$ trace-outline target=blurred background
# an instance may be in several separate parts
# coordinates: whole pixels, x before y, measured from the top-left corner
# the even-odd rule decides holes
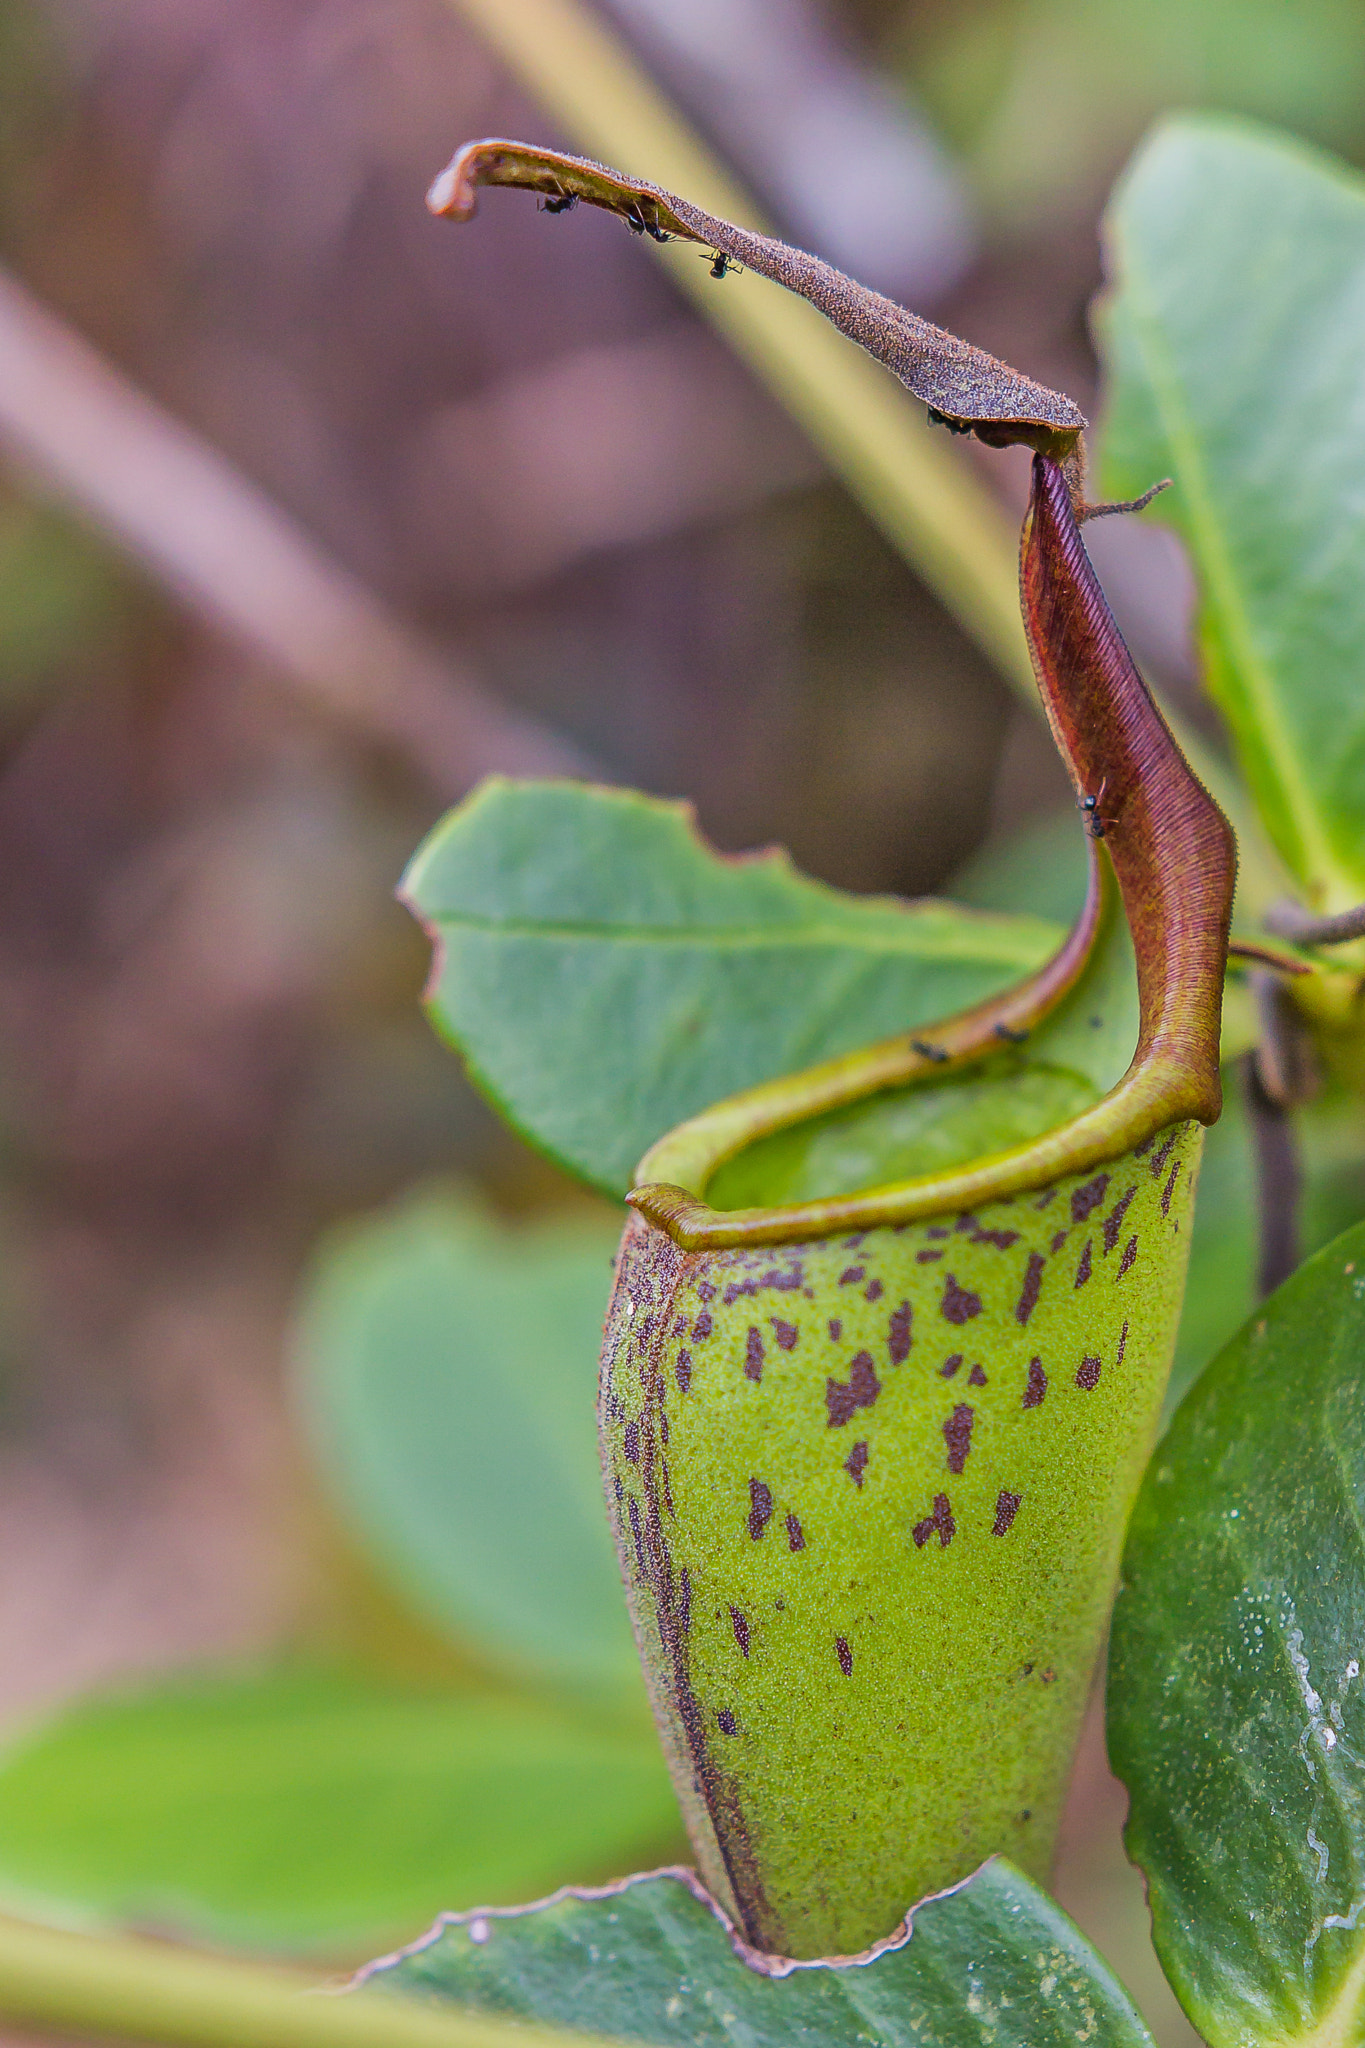
[[[18,1731],[90,1689],[195,1667],[297,1655],[419,1681],[497,1683],[498,1665],[347,1531],[302,1442],[288,1361],[300,1289],[327,1233],[435,1176],[456,1176],[504,1220],[564,1211],[602,1258],[610,1222],[495,1122],[419,1014],[427,945],[392,891],[422,833],[487,770],[575,772],[694,800],[704,832],[725,850],[780,840],[811,874],[860,891],[949,892],[1018,905],[1014,834],[1075,812],[1039,723],[861,512],[799,429],[615,220],[548,220],[516,194],[488,194],[471,229],[432,221],[423,190],[460,139],[498,132],[577,147],[446,0],[0,0],[0,1731]],[[599,13],[783,231],[1095,409],[1087,306],[1101,279],[1096,223],[1108,186],[1154,115],[1173,105],[1242,108],[1359,159],[1365,151],[1365,14],[1341,0],[765,0],[600,0]],[[1119,1964],[1172,2043],[1185,2038],[1143,1946],[1140,1889],[1120,1865],[1118,1797],[1091,1734],[1069,1823],[1060,1892]],[[1121,620],[1148,670],[1206,730],[1188,638],[1189,582],[1168,536],[1116,523],[1095,542]],[[983,451],[966,459],[1017,509],[1024,468]],[[677,1853],[665,1817],[631,1853]]]

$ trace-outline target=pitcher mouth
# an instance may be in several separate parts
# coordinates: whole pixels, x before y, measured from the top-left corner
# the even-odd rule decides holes
[[[1021,593],[1026,631],[1043,701],[1088,825],[1092,876],[1082,917],[1054,958],[1017,988],[931,1033],[902,1038],[737,1096],[678,1127],[648,1152],[628,1200],[648,1221],[689,1251],[778,1243],[905,1223],[1035,1189],[1120,1156],[1186,1118],[1212,1124],[1220,1113],[1219,1038],[1236,857],[1231,827],[1186,764],[1131,660],[1086,553],[1069,484],[1056,462],[1035,454],[1032,495],[1021,547]],[[1114,909],[1119,898],[1134,947],[1139,1003],[1138,1040],[1127,1072],[1101,1099],[1032,1141],[975,1160],[963,1167],[821,1200],[771,1208],[721,1210],[704,1198],[715,1169],[757,1137],[897,1085],[978,1060],[1013,1032],[1030,1029],[1057,1008],[1080,978]]]
[[[642,1159],[628,1202],[684,1249],[699,1250],[820,1238],[848,1229],[893,1225],[968,1206],[971,1202],[1044,1185],[1061,1171],[1057,1146],[1077,1118],[1038,1139],[1000,1151],[954,1172],[917,1175],[822,1199],[754,1207],[716,1207],[706,1198],[717,1169],[763,1138],[906,1087],[955,1077],[1012,1048],[1022,1047],[1075,988],[1119,914],[1118,892],[1109,860],[1092,842],[1089,887],[1081,914],[1061,946],[1035,974],[967,1012],[739,1093],[690,1118],[660,1139]],[[1109,1153],[1115,1150],[1112,1129],[1105,1140]]]

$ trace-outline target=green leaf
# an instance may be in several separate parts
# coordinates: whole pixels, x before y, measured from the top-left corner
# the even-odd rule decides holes
[[[1168,1402],[1172,1408],[1206,1365],[1231,1340],[1258,1303],[1256,1274],[1258,1250],[1257,1174],[1239,1074],[1224,1069],[1224,1116],[1205,1136],[1185,1297]],[[1318,1250],[1365,1215],[1365,1104],[1334,1087],[1296,1114],[1304,1180],[1300,1222],[1305,1254]]]
[[[131,639],[139,608],[130,575],[105,546],[82,528],[45,505],[35,505],[0,494],[0,712],[9,713],[36,698],[94,647],[105,661]]]
[[[436,1024],[463,1052],[475,1079],[508,1118],[562,1165],[610,1194],[622,1194],[647,1146],[680,1120],[742,1088],[955,1011],[1022,977],[1050,954],[1061,933],[1043,920],[975,913],[941,903],[853,897],[799,876],[781,852],[724,860],[697,838],[687,808],[622,791],[493,779],[438,827],[408,870],[405,893],[439,945],[430,1009]]]
[[[1365,361],[1359,343],[1365,308],[1365,185],[1356,174],[1294,142],[1230,120],[1202,116],[1160,126],[1121,182],[1106,218],[1112,295],[1099,327],[1111,381],[1105,468],[1105,492],[1124,497],[1167,474],[1177,482],[1151,516],[1168,518],[1189,546],[1200,588],[1200,633],[1208,685],[1230,727],[1242,766],[1271,838],[1312,900],[1334,910],[1365,897],[1365,697],[1360,690],[1360,650],[1365,631]]]
[[[1088,867],[1085,835],[1077,831],[1078,815],[1074,806],[1033,819],[1007,836],[989,841],[951,878],[953,900],[985,910],[1044,915],[1067,927],[1079,917],[1086,895]]]
[[[641,1876],[598,1896],[568,1896],[510,1914],[455,1915],[404,1956],[373,1965],[367,1979],[408,1995],[534,2022],[562,2024],[670,2048],[790,2048],[827,2048],[857,2040],[888,2048],[1070,2048],[1136,2048],[1152,2039],[1117,1981],[1055,1903],[1008,1863],[993,1859],[961,1888],[916,1907],[912,1935],[869,1962],[800,1964],[778,1978],[739,1961],[713,1906],[683,1881],[691,1872]]]
[[[656,1743],[512,1699],[458,1697],[372,1685],[325,1673],[291,1673],[241,1680],[212,1678],[83,1704],[10,1749],[0,1768],[0,1895],[11,1908],[42,1918],[150,1926],[193,1939],[279,1951],[349,1957],[410,1934],[446,1902],[514,1898],[533,1888],[609,1874],[672,1839],[677,1809]]]
[[[1299,0],[1288,10],[1281,0],[1204,0],[1194,9],[1177,0],[1044,0],[986,0],[986,4],[942,12],[927,50],[917,44],[913,83],[949,139],[996,233],[1046,233],[1080,191],[1095,190],[1121,152],[1162,106],[1229,107],[1285,124],[1322,142],[1350,148],[1358,139],[1365,74],[1365,20],[1350,0]],[[1047,91],[1048,120],[1036,118],[1039,90]]]
[[[1147,1877],[1157,1950],[1186,2011],[1214,2048],[1266,2043],[1344,2044],[1365,2038],[1365,1397],[1365,1225],[1356,1226],[1303,1266],[1212,1365],[1183,1404],[1148,1473],[1132,1520],[1113,1632],[1109,1684],[1109,1750],[1132,1799],[1127,1848]]]
[[[638,1665],[603,1500],[594,1417],[597,1358],[620,1225],[591,1216],[510,1227],[498,1224],[471,1194],[430,1192],[341,1234],[324,1255],[302,1313],[299,1345],[301,1399],[307,1433],[339,1506],[371,1551],[431,1618],[521,1675],[552,1684],[586,1686],[644,1706]]]

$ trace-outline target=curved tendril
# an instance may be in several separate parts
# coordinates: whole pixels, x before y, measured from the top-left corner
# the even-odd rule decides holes
[[[1085,551],[1067,478],[1057,461],[1035,454],[1032,496],[1021,549],[1021,590],[1026,630],[1048,719],[1102,853],[1098,869],[1111,866],[1136,953],[1140,1037],[1127,1073],[1099,1102],[1040,1138],[943,1174],[919,1177],[851,1196],[764,1209],[714,1211],[700,1196],[715,1168],[752,1137],[889,1086],[885,1046],[723,1102],[663,1139],[646,1157],[631,1203],[686,1250],[793,1241],[968,1209],[1113,1159],[1179,1119],[1214,1122],[1222,1109],[1218,1062],[1222,994],[1235,872],[1235,843],[1228,823],[1184,761],[1128,653]],[[978,1056],[1009,1002],[1049,989],[1041,1013],[1055,1006],[1075,980],[1047,984],[1049,972],[1079,944],[1088,913],[1058,957],[1019,989],[969,1014]],[[685,1168],[691,1188],[670,1177]],[[930,1035],[949,1042],[953,1026]]]

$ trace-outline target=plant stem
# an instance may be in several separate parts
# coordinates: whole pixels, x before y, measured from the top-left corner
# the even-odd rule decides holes
[[[1250,1052],[1240,1059],[1243,1093],[1252,1138],[1255,1172],[1258,1228],[1257,1293],[1264,1299],[1295,1271],[1301,1259],[1300,1211],[1302,1190],[1302,1168],[1292,1105],[1271,1095],[1264,1082],[1258,1052]]]
[[[189,2048],[591,2048],[589,2037],[515,2025],[472,2014],[433,2011],[420,2004],[372,1990],[333,1996],[302,1974],[223,1959],[147,1941],[82,1935],[0,1917],[0,2021],[17,2026]]]
[[[1359,905],[1335,915],[1317,916],[1291,900],[1272,905],[1264,919],[1266,929],[1276,935],[1304,946],[1329,946],[1346,943],[1365,936],[1365,905]]]
[[[757,277],[718,286],[688,247],[649,245],[672,277],[799,423],[861,506],[1033,712],[1042,715],[1019,610],[1017,533],[1008,513],[890,374],[837,332],[814,307]],[[583,153],[670,189],[723,218],[763,230],[755,202],[719,163],[606,25],[577,0],[450,0]],[[1270,897],[1273,862],[1240,784],[1200,735],[1163,709],[1167,722],[1194,771],[1237,831],[1248,915]]]

